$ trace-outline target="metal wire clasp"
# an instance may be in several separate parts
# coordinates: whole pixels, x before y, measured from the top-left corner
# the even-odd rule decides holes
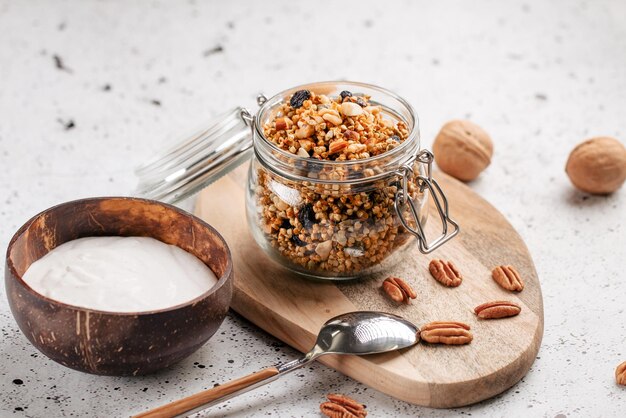
[[[243,120],[248,126],[253,127],[254,123],[254,115],[246,108],[241,108],[241,110],[240,115]],[[258,106],[262,106],[268,99],[263,93],[261,93],[257,95],[256,100]]]
[[[254,121],[254,117],[247,108],[241,108],[240,113],[240,115],[243,120],[248,126],[252,127]]]
[[[419,246],[420,252],[427,254],[438,248],[458,234],[460,229],[458,224],[449,217],[448,204],[447,198],[434,178],[432,178],[432,163],[434,158],[432,153],[427,150],[422,150],[399,168],[396,174],[402,178],[402,188],[396,192],[396,198],[394,202],[394,206],[397,213],[402,224],[406,229],[417,237]],[[414,176],[422,193],[428,188],[431,194],[442,223],[442,234],[432,242],[428,242],[423,224],[416,207],[408,192],[408,183]],[[419,174],[415,176],[414,169],[416,162],[426,166],[426,175]],[[416,227],[414,229],[405,218],[405,213],[406,203]],[[449,232],[449,224],[454,228]]]

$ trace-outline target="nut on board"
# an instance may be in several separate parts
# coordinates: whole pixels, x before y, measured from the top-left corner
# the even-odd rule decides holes
[[[619,189],[626,179],[626,148],[616,139],[609,137],[595,137],[578,144],[570,153],[566,166],[566,172],[574,186],[585,192],[599,195],[612,193]]]
[[[462,181],[469,181],[473,180],[490,164],[493,153],[493,143],[487,132],[473,122],[466,120],[452,120],[443,125],[434,142],[433,147],[436,163],[442,171]]]

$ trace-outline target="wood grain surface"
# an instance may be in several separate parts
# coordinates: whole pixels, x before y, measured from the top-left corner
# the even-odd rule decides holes
[[[234,294],[231,307],[255,324],[298,350],[306,352],[313,346],[319,327],[331,317],[354,310],[378,310],[400,315],[420,326],[432,321],[460,321],[471,325],[474,340],[467,346],[446,346],[421,343],[412,348],[397,352],[360,357],[352,356],[324,356],[319,361],[367,385],[401,400],[420,405],[441,408],[462,406],[483,400],[509,389],[524,376],[534,361],[543,336],[543,304],[540,286],[533,262],[523,241],[506,219],[493,207],[464,184],[442,173],[435,174],[448,197],[452,216],[460,223],[462,230],[459,236],[431,255],[422,255],[415,245],[406,252],[402,263],[370,279],[344,282],[319,282],[300,277],[268,258],[251,236],[246,222],[244,196],[247,164],[202,191],[197,201],[196,214],[216,228],[225,238],[231,248],[235,269]],[[433,257],[454,261],[465,279],[458,288],[445,288],[430,276],[427,265]],[[492,300],[511,300],[521,305],[523,311],[516,317],[497,320],[479,320],[473,312],[474,307]],[[403,277],[415,290],[418,297],[409,305],[398,305],[387,298],[381,290],[382,281],[389,276]],[[521,293],[513,293],[502,289],[491,279],[491,270],[499,264],[510,264],[518,269],[526,285]],[[435,210],[432,206],[427,231],[435,235],[438,227]]]

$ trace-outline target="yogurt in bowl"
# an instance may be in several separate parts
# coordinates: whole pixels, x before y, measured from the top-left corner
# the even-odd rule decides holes
[[[45,210],[28,221],[16,232],[9,244],[6,256],[5,285],[11,311],[24,335],[34,346],[51,359],[73,369],[100,375],[137,375],[151,373],[180,361],[202,346],[217,330],[227,314],[232,296],[233,265],[229,248],[219,233],[207,223],[173,206],[150,200],[124,197],[106,197],[72,201]],[[115,245],[132,246],[144,241],[143,237],[155,241],[129,255],[145,252],[146,260],[134,267],[123,251],[114,256],[123,258],[113,262],[119,270],[103,265],[112,260],[112,254],[103,252],[107,246],[98,244],[95,253],[88,253],[82,245],[93,244],[103,237]],[[197,276],[187,277],[189,266],[179,266],[190,262],[204,264]],[[164,263],[162,252],[175,251],[179,255]],[[121,276],[134,268],[141,269],[135,276]],[[81,270],[91,263],[98,268],[90,272]],[[59,254],[63,263],[55,264]]]
[[[169,245],[150,237],[86,237],[67,242],[57,247],[30,266],[23,277],[24,282],[37,292],[49,298],[71,305],[112,312],[135,312],[165,309],[191,300],[206,292],[216,284],[218,280],[214,273],[196,257],[174,245]]]

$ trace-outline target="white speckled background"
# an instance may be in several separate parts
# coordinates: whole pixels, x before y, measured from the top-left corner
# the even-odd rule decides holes
[[[206,416],[318,416],[317,408],[326,392],[344,392],[366,403],[371,416],[524,416],[567,417],[625,416],[626,389],[614,385],[614,368],[626,358],[626,188],[611,197],[590,197],[572,190],[563,170],[568,151],[579,141],[594,135],[612,135],[626,142],[626,3],[622,1],[402,1],[303,2],[185,1],[0,1],[0,248],[5,248],[14,231],[32,215],[56,203],[86,196],[128,194],[136,184],[131,170],[174,134],[187,131],[210,116],[240,103],[251,107],[259,90],[269,94],[306,81],[344,78],[374,83],[396,91],[414,104],[420,116],[424,146],[429,146],[440,125],[452,118],[467,117],[482,125],[494,137],[496,150],[492,166],[471,186],[503,212],[526,240],[537,266],[544,292],[546,326],[542,348],[532,370],[518,385],[494,399],[470,407],[453,410],[431,410],[396,401],[318,364],[219,407]],[[67,369],[41,356],[18,330],[0,288],[0,415],[20,417],[121,416],[186,395],[277,362],[295,358],[298,354],[234,314],[227,319],[214,338],[185,361],[157,375],[138,378],[95,377]],[[55,56],[59,56],[66,70],[55,67]]]

